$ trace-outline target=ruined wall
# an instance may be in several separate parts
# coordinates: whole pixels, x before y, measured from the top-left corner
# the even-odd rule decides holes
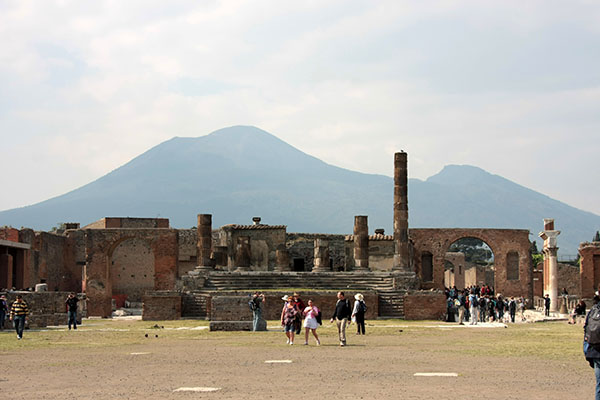
[[[210,321],[252,321],[252,313],[248,306],[249,296],[245,295],[236,295],[232,293],[224,293],[211,298],[212,307]],[[317,291],[302,294],[300,296],[305,303],[312,298],[314,305],[321,309],[323,322],[327,323],[333,313],[337,299],[336,296],[337,292],[329,291]],[[270,292],[266,294],[266,300],[263,306],[263,310],[262,317],[268,320],[279,320],[284,303],[280,298],[289,292]],[[377,319],[378,311],[378,296],[370,292],[361,292],[367,305],[366,319]],[[352,308],[354,304],[354,292],[346,292],[346,298],[350,300]]]
[[[460,252],[447,252],[445,256],[445,260],[451,263],[454,267],[453,271],[445,271],[449,277],[451,275],[452,282],[452,286],[456,286],[457,289],[460,290],[464,289],[466,285],[465,282],[465,275],[466,267],[465,254]],[[451,287],[449,286],[446,284],[447,287]]]
[[[410,237],[414,244],[413,257],[415,268],[418,275],[422,277],[421,264],[422,254],[429,253],[433,256],[433,282],[422,282],[423,289],[437,288],[442,290],[444,286],[444,263],[445,255],[450,245],[461,238],[472,237],[480,239],[490,247],[494,255],[495,271],[495,291],[506,296],[524,296],[529,299],[533,299],[533,285],[530,252],[529,231],[525,230],[501,229],[410,229]],[[509,252],[516,252],[518,264],[516,270],[519,279],[507,279],[507,256]]]
[[[101,229],[116,228],[139,229],[155,229],[162,228],[166,229],[169,228],[169,219],[163,218],[143,218],[121,217],[106,217],[85,226],[83,229]]]
[[[21,294],[28,305],[30,310],[29,323],[29,327],[41,327],[61,325],[67,324],[68,320],[65,304],[69,292],[24,292],[0,292],[0,294],[6,295],[9,308],[15,300],[17,294]],[[86,316],[86,302],[85,295],[78,295],[80,301],[78,304],[78,320],[80,324],[82,316]],[[8,329],[12,329],[12,323],[9,322],[7,317],[4,328]]]
[[[51,233],[42,232],[35,234],[34,249],[37,254],[37,277],[33,273],[30,277],[30,288],[43,280],[47,283],[49,291],[72,291],[79,292],[81,288],[81,268],[76,266],[75,259],[75,242],[68,237]]]
[[[599,288],[600,282],[600,242],[593,242],[581,243],[579,248],[580,262],[580,278],[581,296],[585,298],[592,298],[595,291]]]
[[[182,299],[181,295],[170,292],[166,293],[161,293],[153,292],[155,293],[150,293],[143,296],[143,301],[142,320],[176,320],[181,318],[182,312]]]
[[[107,317],[111,315],[111,300],[113,293],[113,277],[110,273],[110,264],[115,250],[124,241],[134,238],[138,240],[145,241],[151,250],[154,260],[154,290],[170,290],[174,288],[177,276],[178,245],[177,240],[177,231],[170,229],[110,229],[100,230],[86,229],[85,233],[86,237],[86,256],[87,262],[85,270],[85,287],[89,302],[89,315]],[[140,269],[136,274],[145,274]],[[119,256],[120,261],[125,259]]]
[[[0,240],[5,240],[15,242],[19,242],[19,230],[15,228],[9,227],[1,227],[0,230]]]
[[[369,235],[369,270],[376,272],[390,272],[393,268],[394,246],[393,236],[380,234],[375,234],[373,235]],[[346,270],[350,270],[354,264],[353,247],[354,249],[353,235],[349,235],[345,237],[346,253],[346,262],[350,267]]]
[[[198,239],[197,228],[190,229],[181,229],[177,230],[178,234],[178,277],[180,277],[192,270],[198,265],[197,256],[197,243]]]
[[[327,241],[329,246],[329,255],[333,265],[333,271],[338,271],[351,270],[353,264],[347,262],[348,257],[352,258],[353,247],[347,247],[344,235],[315,234],[299,233],[287,233],[286,246],[288,248],[293,271],[294,260],[303,260],[304,264],[304,271],[312,271],[314,264],[314,239],[322,239]]]
[[[563,288],[566,288],[569,295],[581,296],[581,289],[580,266],[563,263],[558,263],[558,290],[559,296],[562,292]]]
[[[110,274],[112,282],[112,295],[126,295],[128,301],[138,302],[142,301],[143,294],[148,290],[154,290],[155,275],[154,256],[150,243],[145,240],[140,238],[132,237],[122,241],[114,248],[110,262]]]
[[[494,273],[491,267],[487,267],[465,262],[465,287],[489,285],[492,286],[494,285],[493,277]]]
[[[262,225],[227,225],[220,228],[212,234],[215,241],[214,246],[226,247],[228,264],[226,270],[234,270],[238,267],[235,264],[235,251],[237,243],[239,237],[249,237],[251,257],[250,264],[250,270],[259,271],[270,271],[274,270],[276,263],[276,250],[278,246],[285,245],[286,235],[286,227],[282,225]]]
[[[444,293],[440,291],[415,291],[407,293],[404,297],[404,312],[406,320],[441,320],[446,312],[446,298]]]

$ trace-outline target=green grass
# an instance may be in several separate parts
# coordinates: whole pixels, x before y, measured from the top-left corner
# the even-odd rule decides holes
[[[533,357],[549,359],[582,360],[582,325],[573,326],[562,322],[511,325],[507,328],[453,328],[457,325],[432,321],[377,320],[367,322],[368,346],[398,346],[417,351],[463,354],[486,357]],[[0,352],[27,351],[68,346],[85,349],[100,349],[109,347],[128,346],[159,340],[166,345],[174,341],[213,340],[223,345],[234,346],[280,346],[283,340],[283,334],[279,329],[279,321],[269,321],[270,332],[210,332],[207,328],[199,331],[198,327],[207,327],[210,322],[202,320],[154,321],[93,319],[84,321],[77,331],[67,331],[64,327],[56,328],[25,330],[24,340],[18,341],[13,330],[0,333]],[[317,330],[323,342],[336,342],[337,332],[335,326],[324,320],[324,326]],[[348,328],[349,342],[353,342],[354,324]]]

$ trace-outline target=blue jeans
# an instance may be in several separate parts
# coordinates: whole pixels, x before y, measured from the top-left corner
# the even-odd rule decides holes
[[[25,316],[19,316],[16,315],[13,317],[13,321],[16,332],[19,338],[22,338],[25,325]]]
[[[77,329],[77,311],[68,311],[68,326],[70,330],[71,328],[71,324],[73,324],[74,329]]]
[[[257,331],[259,322],[261,320],[261,316],[262,312],[261,309],[258,309],[253,311],[253,331]]]
[[[594,359],[594,367],[596,382],[595,398],[596,400],[600,400],[600,359]]]

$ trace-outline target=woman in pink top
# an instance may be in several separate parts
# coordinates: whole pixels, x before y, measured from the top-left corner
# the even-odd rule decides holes
[[[308,306],[303,310],[303,314],[305,317],[304,323],[305,331],[305,345],[308,345],[309,330],[312,331],[314,338],[315,336],[317,346],[320,346],[320,341],[316,332],[316,330],[320,323],[318,320],[320,313],[319,309],[315,306],[313,304],[312,300],[308,300]]]

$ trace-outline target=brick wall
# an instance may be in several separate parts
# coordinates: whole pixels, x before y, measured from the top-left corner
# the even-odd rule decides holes
[[[9,308],[15,300],[17,294],[22,294],[24,301],[28,304],[30,312],[29,319],[29,327],[45,327],[49,325],[66,325],[68,321],[65,304],[69,292],[0,292],[0,294],[6,295]],[[80,299],[78,310],[78,320],[81,324],[81,317],[86,315],[86,306],[85,295],[77,295]],[[11,328],[7,315],[7,320],[5,323],[5,328]]]
[[[414,292],[410,292],[404,296],[404,304],[405,320],[438,320],[442,319],[446,311],[446,298],[443,292],[439,291],[416,291]]]
[[[0,240],[5,240],[15,242],[19,242],[19,230],[9,227],[4,227],[0,228]]]
[[[143,296],[143,303],[142,320],[176,320],[181,318],[182,306],[182,299],[180,295],[171,293],[164,294],[158,293],[149,293]]]

